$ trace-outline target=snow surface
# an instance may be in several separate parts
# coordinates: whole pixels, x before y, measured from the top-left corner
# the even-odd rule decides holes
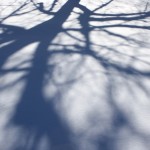
[[[150,47],[150,0],[134,0],[130,1],[124,0],[80,0],[80,4],[75,4],[78,0],[70,2],[70,4],[66,6],[69,1],[65,0],[55,0],[55,4],[49,0],[5,0],[0,2],[0,150],[150,150]],[[51,6],[53,6],[50,13]]]

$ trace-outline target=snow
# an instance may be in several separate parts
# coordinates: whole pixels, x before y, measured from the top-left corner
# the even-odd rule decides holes
[[[60,13],[59,13],[69,1],[65,0],[57,0],[51,12],[48,11],[53,4],[53,1],[45,0],[6,0],[0,2],[0,81],[0,149],[5,150],[102,150],[149,150],[150,144],[150,103],[149,99],[150,95],[150,12],[149,14],[150,3],[148,0],[135,0],[131,1],[121,0],[114,0],[110,1],[106,0],[80,0],[80,4],[75,5],[73,1],[69,3],[75,6],[71,12],[68,12],[72,5],[67,7]],[[43,8],[39,6],[43,3]]]

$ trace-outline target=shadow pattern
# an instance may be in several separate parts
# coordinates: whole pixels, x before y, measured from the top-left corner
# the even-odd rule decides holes
[[[109,58],[103,56],[100,51],[105,48],[118,54],[117,47],[116,49],[105,44],[103,45],[97,45],[93,43],[90,36],[93,31],[101,32],[125,42],[135,44],[141,47],[143,43],[135,38],[129,37],[114,32],[108,29],[111,28],[122,28],[146,30],[150,30],[150,25],[144,25],[132,24],[132,21],[143,21],[150,17],[150,13],[149,11],[134,13],[107,14],[99,13],[98,11],[105,7],[109,6],[115,0],[111,0],[97,7],[96,9],[92,10],[81,4],[79,0],[74,1],[68,0],[58,11],[54,13],[53,10],[58,2],[58,0],[54,0],[49,10],[45,10],[42,2],[37,4],[32,0],[31,1],[37,11],[53,16],[52,18],[38,25],[29,29],[25,29],[21,27],[4,24],[3,22],[24,7],[28,3],[26,2],[11,14],[3,19],[2,20],[0,26],[1,31],[0,44],[2,45],[0,51],[0,75],[2,76],[10,72],[24,71],[28,72],[22,77],[25,81],[25,86],[20,98],[15,108],[14,113],[8,124],[8,126],[12,125],[20,127],[25,131],[25,135],[19,136],[20,142],[16,141],[12,149],[15,150],[39,150],[41,140],[45,135],[48,140],[46,147],[40,149],[45,149],[59,150],[68,149],[72,150],[79,149],[78,145],[73,141],[73,134],[70,127],[59,115],[54,105],[55,101],[61,102],[65,94],[73,84],[79,80],[75,76],[76,73],[81,65],[83,65],[85,61],[85,57],[89,57],[95,60],[99,65],[103,67],[106,72],[108,82],[107,93],[107,99],[113,109],[115,115],[113,119],[111,131],[95,140],[95,144],[99,150],[116,150],[115,143],[118,137],[114,134],[118,132],[121,127],[127,126],[136,134],[140,134],[131,126],[127,117],[115,102],[114,89],[116,78],[112,73],[113,71],[124,78],[135,79],[137,83],[135,84],[138,86],[149,96],[150,94],[148,90],[142,85],[138,78],[149,78],[150,72],[139,70],[131,66],[132,65],[125,66],[110,60]],[[59,85],[59,83],[55,82],[54,75],[54,71],[57,64],[50,64],[47,62],[57,55],[72,56],[76,55],[81,57],[81,61],[72,69],[71,73],[68,74],[67,79],[63,85]],[[31,61],[31,67],[22,69],[13,69],[7,70],[4,66],[8,59],[13,55],[19,52],[23,48],[38,41],[37,49],[36,47],[33,58]],[[68,45],[52,42],[61,33],[63,33],[79,42],[84,42],[84,47],[77,43],[77,44],[70,45],[70,49]],[[45,97],[44,92],[45,81],[46,75],[51,82],[55,83],[57,90],[50,98]],[[76,13],[78,16],[78,21],[81,28],[63,28],[63,25],[72,13]],[[82,35],[82,39],[70,34],[73,32],[77,32]],[[50,49],[48,48],[54,46],[64,47],[60,50]],[[99,47],[99,51],[93,51],[93,46]],[[133,62],[139,58],[133,57],[131,59]],[[74,8],[78,8],[81,12],[76,12]],[[101,25],[93,24],[89,22],[97,22]],[[109,24],[112,21],[117,23]],[[147,61],[142,63],[148,63]],[[121,21],[121,23],[117,22]],[[65,85],[69,84],[69,86]]]

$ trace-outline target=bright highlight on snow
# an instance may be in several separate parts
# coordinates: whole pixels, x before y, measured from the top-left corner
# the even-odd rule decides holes
[[[0,2],[0,149],[3,150],[149,150],[150,144],[150,82],[150,0],[135,0],[131,1],[123,0],[51,0],[6,0]]]

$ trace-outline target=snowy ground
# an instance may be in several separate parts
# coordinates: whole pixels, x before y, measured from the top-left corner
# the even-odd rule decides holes
[[[54,0],[4,0],[0,2],[0,150],[150,150],[150,49],[150,0],[133,0],[131,1],[123,0]]]

